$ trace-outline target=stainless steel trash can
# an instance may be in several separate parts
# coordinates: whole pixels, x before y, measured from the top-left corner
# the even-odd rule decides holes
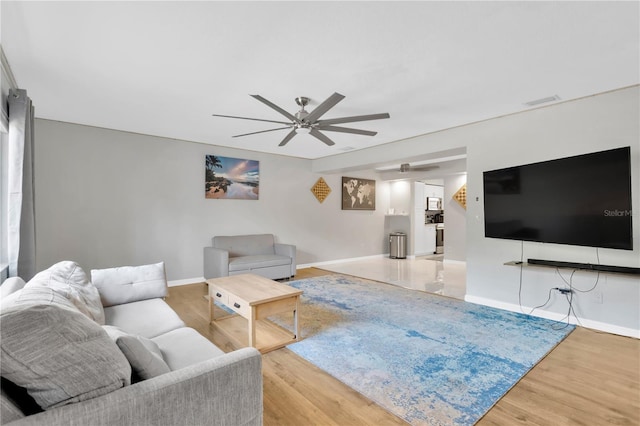
[[[407,235],[401,232],[390,233],[389,240],[389,246],[390,258],[395,259],[405,259],[406,255]]]

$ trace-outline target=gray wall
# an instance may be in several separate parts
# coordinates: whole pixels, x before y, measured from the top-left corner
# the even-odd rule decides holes
[[[461,150],[467,152],[467,200],[466,223],[467,301],[529,313],[533,307],[544,304],[550,288],[564,286],[564,281],[554,269],[528,268],[523,270],[522,291],[520,292],[520,269],[503,263],[520,259],[521,242],[485,238],[482,193],[482,171],[631,145],[632,164],[633,231],[634,251],[600,249],[553,244],[524,243],[524,258],[537,258],[592,263],[608,264],[640,267],[640,196],[640,136],[639,85],[631,87],[560,103],[408,139],[358,152],[314,160],[313,171],[328,171],[380,163],[399,157],[404,158]],[[640,337],[640,281],[637,277],[615,274],[601,274],[596,289],[590,293],[578,293],[574,299],[574,310],[582,325],[611,332]],[[569,308],[565,299],[553,293],[549,305],[535,310],[534,315],[562,319]],[[596,278],[593,273],[583,272],[574,274],[574,284],[581,289],[591,289]],[[566,280],[571,270],[560,272]]]
[[[35,131],[37,250],[37,268],[43,269],[60,260],[74,260],[87,269],[165,261],[169,280],[179,281],[202,277],[202,248],[210,244],[211,236],[258,233],[273,233],[278,241],[297,245],[299,264],[381,254],[387,250],[384,215],[388,208],[388,185],[378,181],[377,211],[341,211],[341,174],[313,174],[309,160],[285,157],[38,119]],[[260,160],[260,199],[256,201],[204,199],[204,160],[206,154]],[[310,189],[321,175],[333,190],[321,205],[315,198]],[[360,172],[355,177],[376,178]]]
[[[202,249],[212,235],[272,231],[280,241],[297,244],[301,264],[387,253],[389,224],[384,220],[391,198],[389,186],[378,181],[376,212],[340,211],[340,170],[366,163],[384,162],[397,157],[467,149],[467,191],[466,232],[467,300],[526,313],[545,301],[550,288],[564,285],[555,269],[525,268],[520,292],[519,268],[503,265],[507,261],[520,259],[520,242],[484,238],[482,187],[482,171],[623,146],[631,146],[633,211],[640,212],[640,118],[638,85],[628,88],[489,120],[361,151],[308,161],[40,120],[36,122],[36,206],[39,269],[61,259],[74,259],[89,268],[165,260],[171,281],[202,276]],[[640,337],[640,283],[637,277],[602,273],[595,292],[576,295],[574,309],[583,325]],[[203,194],[204,154],[212,154],[261,160],[261,193],[259,201],[205,200]],[[524,257],[596,263],[596,249],[549,244],[524,243]],[[640,267],[640,214],[633,215],[634,251],[599,249],[600,263]],[[533,314],[561,319],[568,308],[563,297],[554,296],[549,304]],[[334,190],[322,205],[315,200],[309,189],[321,175]],[[587,289],[595,281],[592,273],[576,273],[574,285]],[[348,176],[376,178],[349,170]]]
[[[466,262],[466,211],[457,201],[453,199],[454,194],[465,184],[467,179],[466,175],[448,176],[444,178],[444,189],[443,206],[445,213],[445,226],[444,259],[454,261]]]
[[[566,286],[565,281],[570,279],[571,270],[556,270],[552,268],[525,268],[523,272],[521,297],[519,301],[520,267],[504,266],[504,262],[520,259],[522,247],[524,259],[533,258],[591,263],[605,264],[640,267],[640,180],[639,170],[640,156],[640,133],[639,88],[629,88],[488,121],[464,128],[451,135],[473,141],[468,145],[467,264],[467,300],[520,311],[520,300],[526,312],[546,301],[550,288]],[[484,238],[482,186],[482,171],[615,148],[631,145],[633,229],[633,251],[594,248],[502,240]],[[637,276],[613,274],[597,274],[589,272],[579,272],[572,277],[575,288],[584,290],[593,287],[598,279],[596,289],[590,293],[577,293],[574,297],[574,310],[583,325],[640,337],[640,281]],[[559,319],[564,317],[568,309],[567,299],[553,291],[550,303],[535,313]]]

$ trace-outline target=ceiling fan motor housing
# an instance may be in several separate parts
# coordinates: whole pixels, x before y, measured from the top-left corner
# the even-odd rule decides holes
[[[306,97],[297,97],[296,99],[295,97],[295,102],[304,109],[305,106],[309,104],[310,98]]]
[[[297,113],[296,111],[295,116],[300,122],[293,123],[295,128],[297,129],[304,128],[308,128],[312,126],[303,121],[310,114],[305,110],[305,106],[309,103],[310,99],[306,97],[296,97],[295,101],[301,108]]]

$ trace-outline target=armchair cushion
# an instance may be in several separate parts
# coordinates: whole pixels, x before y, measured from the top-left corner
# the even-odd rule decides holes
[[[229,272],[233,272],[237,271],[246,270],[249,264],[251,269],[261,268],[284,265],[290,265],[292,260],[291,258],[278,255],[253,255],[249,256],[233,257],[229,259]]]
[[[223,249],[229,252],[229,257],[247,256],[265,254],[274,254],[274,238],[272,234],[261,234],[257,235],[225,236],[217,236],[213,237],[213,248]]]

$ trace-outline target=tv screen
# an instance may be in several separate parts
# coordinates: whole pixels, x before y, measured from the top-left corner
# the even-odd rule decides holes
[[[614,149],[554,160],[483,172],[484,193],[485,237],[619,249],[632,250],[631,178],[630,147]]]

